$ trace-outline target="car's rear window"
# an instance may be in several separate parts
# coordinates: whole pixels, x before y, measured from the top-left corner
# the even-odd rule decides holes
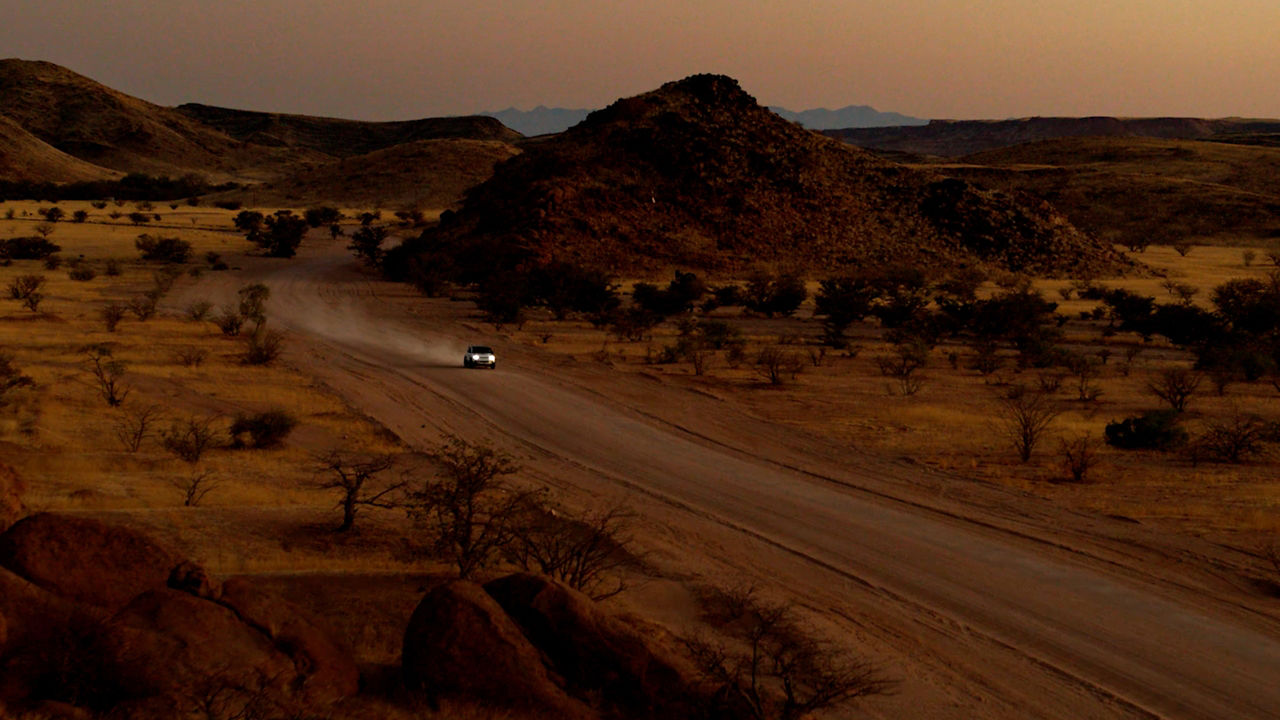
[[[491,347],[483,346],[472,346],[470,351],[474,354],[488,354],[492,353]]]

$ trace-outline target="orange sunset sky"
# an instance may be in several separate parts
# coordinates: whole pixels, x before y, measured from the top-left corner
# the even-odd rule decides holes
[[[1280,0],[833,0],[660,2],[601,0],[488,1],[482,0],[218,0],[0,0],[0,56],[53,61],[128,93],[165,105],[194,101],[234,107],[378,120],[467,113],[537,105],[594,108],[696,72],[728,73],[764,104],[800,109],[863,104],[925,118],[994,118],[1035,115],[1224,116],[1280,117]]]

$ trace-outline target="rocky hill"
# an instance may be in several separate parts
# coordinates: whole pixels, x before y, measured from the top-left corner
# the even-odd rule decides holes
[[[945,166],[933,165],[938,171],[1011,192],[1028,192],[1053,204],[1077,226],[1118,243],[1144,239],[1161,243],[1185,238],[1198,242],[1254,240],[1268,243],[1280,236],[1280,191],[1274,179],[1280,175],[1280,148],[1243,145],[1223,142],[1140,138],[1093,137],[1049,140],[975,154]]]
[[[518,153],[514,145],[494,140],[437,139],[405,143],[359,156],[342,158],[296,172],[284,180],[270,182],[225,194],[227,199],[237,199],[252,205],[298,206],[309,203],[325,203],[335,205],[365,205],[392,208],[450,208],[460,203],[466,191],[488,178],[496,164]]]
[[[824,131],[829,135],[859,147],[877,150],[909,153],[917,155],[955,157],[1026,143],[1057,138],[1093,136],[1171,138],[1182,139],[1227,138],[1247,134],[1280,132],[1280,120],[1261,120],[1229,119],[1211,120],[1191,118],[1032,117],[1007,120],[932,120],[927,125],[878,128],[850,128]]]
[[[448,138],[513,142],[523,137],[492,117],[476,116],[431,118],[392,122],[369,122],[298,115],[237,110],[198,104],[185,104],[176,108],[180,113],[243,142],[269,147],[284,147],[299,150],[310,150],[337,157],[361,155],[405,143]]]
[[[736,272],[764,262],[828,271],[857,264],[902,261],[934,264],[983,263],[1059,275],[1084,269],[1113,271],[1123,263],[1111,248],[1081,233],[1048,205],[892,163],[800,127],[763,108],[728,76],[696,75],[639,96],[619,100],[564,133],[524,147],[525,152],[498,166],[493,177],[470,193],[462,209],[409,247],[481,248],[491,263],[504,253],[509,263],[570,260],[619,272],[647,272],[671,265]]]
[[[259,177],[275,173],[296,159],[267,148],[249,147],[176,111],[128,96],[53,63],[0,59],[0,114],[47,144],[80,160],[116,171],[176,175],[194,171],[219,179],[236,176]]]
[[[261,189],[263,197],[299,204],[339,200],[388,205],[419,197],[440,208],[455,204],[466,189],[488,176],[495,161],[516,152],[509,144],[522,136],[488,117],[432,118],[399,122],[366,122],[224,109],[201,105],[167,108],[126,95],[53,63],[0,59],[0,180],[55,183],[114,178],[125,172],[177,177],[191,173],[213,182],[233,181]]]
[[[79,181],[111,179],[119,174],[108,169],[82,161],[63,152],[34,136],[10,119],[0,115],[0,179],[23,182],[41,182],[53,177],[72,182]]]

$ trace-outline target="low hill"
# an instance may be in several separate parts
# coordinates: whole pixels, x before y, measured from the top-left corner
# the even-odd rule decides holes
[[[60,182],[109,177],[116,173],[141,173],[176,177],[193,173],[214,182],[233,181],[243,183],[276,182],[330,163],[336,158],[351,157],[425,140],[448,138],[511,142],[522,137],[490,117],[432,118],[399,122],[365,122],[224,109],[200,105],[167,108],[126,95],[53,63],[9,59],[0,61],[0,118],[7,122],[0,130],[0,145],[8,153],[0,166],[0,179]],[[478,167],[466,169],[455,181],[486,176],[493,163],[482,153],[477,156]]]
[[[927,125],[880,128],[849,128],[825,131],[829,135],[862,148],[948,157],[957,157],[994,149],[1055,138],[1094,136],[1166,138],[1171,139],[1197,139],[1245,134],[1280,132],[1280,120],[1168,118],[1121,118],[1100,116],[1079,118],[1039,117],[1005,120],[932,120]]]
[[[1280,176],[1280,148],[1240,145],[1209,141],[1098,137],[1057,139],[980,153],[963,158],[956,164],[935,167],[941,172],[1012,192],[1028,192],[1053,204],[1075,224],[1088,231],[1119,242],[1143,238],[1161,243],[1185,238],[1200,242],[1266,240],[1280,237],[1280,188],[1274,180]]]
[[[365,154],[400,144],[435,139],[453,138],[513,142],[521,138],[520,134],[506,127],[494,118],[479,116],[431,118],[391,122],[372,122],[230,109],[198,104],[183,104],[176,110],[191,119],[243,142],[264,146],[314,151],[336,157],[347,157]]]
[[[60,151],[32,135],[8,118],[0,115],[0,178],[11,181],[26,182],[42,182],[50,178],[57,178],[68,182],[111,179],[120,176],[117,172],[85,162]]]
[[[441,139],[405,143],[364,155],[339,159],[302,171],[286,179],[227,194],[228,198],[240,199],[254,205],[298,206],[307,204],[364,205],[394,208],[410,207],[420,209],[452,208],[458,205],[466,191],[487,179],[496,164],[518,153],[519,149],[508,143],[489,140]]]
[[[900,166],[802,128],[765,109],[727,76],[699,75],[611,104],[562,134],[523,146],[525,152],[498,166],[493,177],[470,192],[462,209],[408,248],[453,246],[476,248],[492,263],[502,254],[508,262],[574,261],[620,272],[642,272],[673,264],[710,270],[741,270],[761,262],[825,271],[865,262],[907,261],[943,265],[978,262],[1050,274],[1118,269],[1123,262],[1109,246],[1092,240],[1041,201],[1024,202],[1010,194],[981,190],[966,182]]]
[[[178,112],[123,94],[53,63],[0,59],[0,113],[35,137],[69,156],[116,171],[174,175],[196,172],[220,179],[235,177],[259,178],[295,160],[264,148],[251,148]],[[46,179],[63,180],[60,176]]]

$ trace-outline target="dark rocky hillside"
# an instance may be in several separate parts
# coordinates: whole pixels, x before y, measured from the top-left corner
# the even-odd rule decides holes
[[[304,169],[284,179],[221,194],[218,199],[235,199],[254,205],[294,206],[309,203],[325,203],[342,206],[363,204],[392,208],[449,208],[457,205],[468,190],[489,177],[495,164],[520,152],[513,144],[491,140],[437,139],[405,143],[359,156],[340,158],[313,168]]]
[[[524,147],[524,153],[499,165],[491,179],[474,189],[461,209],[407,248],[407,253],[451,247],[461,252],[479,248],[489,263],[501,255],[511,264],[570,261],[620,272],[650,272],[672,265],[716,271],[740,271],[764,262],[823,272],[854,264],[902,261],[932,264],[982,263],[1048,274],[1118,270],[1124,263],[1111,248],[1081,233],[1045,203],[898,165],[792,124],[762,107],[728,76],[698,75],[616,102],[562,134]]]
[[[1280,173],[1280,148],[1211,141],[1094,137],[1050,140],[979,153],[945,166],[931,166],[940,172],[1011,192],[1027,192],[1050,202],[1080,228],[1115,242],[1171,242],[1179,240],[1214,243],[1271,242],[1280,235],[1280,191],[1275,180]]]
[[[826,130],[825,134],[863,148],[923,155],[955,157],[1042,140],[1071,137],[1142,137],[1176,139],[1221,139],[1232,141],[1262,133],[1280,133],[1280,120],[1169,118],[1122,118],[1098,116],[1079,118],[1053,117],[1036,117],[1006,120],[934,120],[923,126],[907,126]]]
[[[361,155],[405,143],[437,139],[495,140],[513,142],[521,138],[520,134],[506,127],[494,117],[478,116],[430,118],[392,122],[372,122],[230,109],[198,104],[185,104],[176,108],[182,114],[239,140],[264,146],[311,150],[338,157]]]
[[[337,200],[354,187],[350,201],[399,203],[420,200],[446,206],[455,203],[463,191],[487,177],[495,161],[516,151],[509,144],[522,137],[491,117],[431,118],[399,122],[365,122],[224,109],[200,105],[167,108],[124,94],[54,63],[0,59],[0,180],[56,183],[113,178],[125,172],[176,177],[193,174],[214,182],[232,181],[255,187],[266,182],[260,195],[302,203]]]

